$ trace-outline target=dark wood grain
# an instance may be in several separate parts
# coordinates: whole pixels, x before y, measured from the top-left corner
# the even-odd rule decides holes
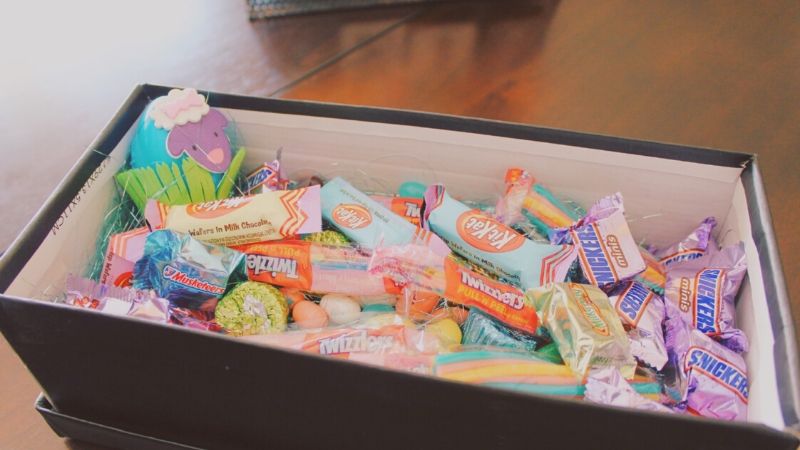
[[[800,3],[793,1],[749,2],[711,1],[660,1],[638,2],[613,0],[561,2],[506,2],[506,8],[483,2],[442,4],[436,6],[377,41],[282,93],[283,97],[423,110],[512,121],[588,132],[747,152],[758,153],[797,326],[800,330],[800,210],[796,207],[800,194],[800,20]]]
[[[551,1],[463,2],[288,18],[267,22],[248,23],[244,1],[165,1],[147,0],[136,2],[17,2],[0,16],[0,48],[4,64],[0,94],[1,178],[4,188],[0,192],[0,249],[7,246],[136,82],[193,86],[228,92],[416,109],[491,118],[590,132],[759,153],[788,286],[800,321],[800,239],[796,234],[800,211],[795,205],[800,195],[800,3],[784,0],[765,2],[700,1]],[[0,344],[0,449],[96,449],[88,444],[65,442],[52,433],[31,406],[39,388],[4,340]]]

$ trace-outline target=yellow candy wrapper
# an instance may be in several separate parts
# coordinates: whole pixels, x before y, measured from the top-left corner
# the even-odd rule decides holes
[[[538,312],[542,325],[548,330],[565,362],[578,377],[585,378],[591,368],[616,367],[626,379],[630,379],[635,375],[636,363],[631,353],[627,336],[620,320],[612,307],[605,293],[596,286],[572,283],[555,283],[528,290],[525,294],[534,304]]]

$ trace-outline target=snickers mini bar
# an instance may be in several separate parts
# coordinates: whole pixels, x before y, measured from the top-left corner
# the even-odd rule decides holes
[[[739,243],[718,251],[713,246],[703,257],[673,264],[668,267],[665,295],[667,300],[677,306],[685,322],[706,335],[720,341],[729,348],[737,352],[747,351],[748,345],[746,335],[735,326],[735,299],[747,270],[745,254],[743,244]]]
[[[443,185],[431,185],[425,193],[425,205],[422,217],[423,227],[434,232],[448,243],[453,250],[473,263],[525,290],[552,282],[563,282],[577,256],[576,248],[571,245],[555,245],[539,243],[530,240],[503,223],[450,197]]]
[[[145,213],[146,218],[152,230],[162,228],[185,233],[200,241],[217,245],[234,246],[257,242],[282,239],[291,236],[321,231],[320,198],[320,189],[317,185],[305,188],[280,191],[269,191],[248,196],[230,198],[186,205],[167,206],[152,200],[148,203]]]
[[[601,287],[605,287],[633,277],[645,270],[646,265],[639,248],[634,239],[625,219],[622,196],[618,193],[600,200],[591,208],[585,217],[567,229],[554,230],[551,236],[551,242],[558,243],[570,242],[578,247],[580,264],[584,275],[589,283]]]

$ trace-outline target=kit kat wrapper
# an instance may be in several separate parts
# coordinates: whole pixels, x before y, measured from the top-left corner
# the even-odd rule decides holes
[[[508,226],[497,220],[452,198],[446,191],[444,185],[432,185],[425,191],[425,205],[422,214],[422,223],[424,228],[433,232],[442,238],[450,247],[456,253],[493,274],[525,290],[552,282],[560,282],[565,280],[570,268],[578,255],[577,248],[572,245],[554,245],[535,242],[528,239]]]
[[[152,229],[168,229],[189,234],[195,239],[208,243],[230,247],[258,242],[282,239],[287,237],[321,231],[320,186],[311,186],[306,188],[291,190],[265,192],[248,196],[230,198],[186,205],[167,206],[151,200],[146,207],[145,216]]]

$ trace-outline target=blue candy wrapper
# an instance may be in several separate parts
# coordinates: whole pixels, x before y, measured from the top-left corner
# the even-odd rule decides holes
[[[447,246],[436,235],[428,234],[356,188],[340,177],[336,177],[326,183],[321,190],[321,202],[322,216],[343,234],[364,248],[372,249],[379,245],[387,246],[408,244],[421,235],[426,234],[423,238],[429,241],[430,247],[435,253],[443,256],[449,253]]]
[[[172,306],[205,312],[211,317],[219,300],[225,292],[231,278],[244,278],[243,266],[244,254],[226,247],[203,243],[186,234],[167,230],[159,230],[151,233],[146,239],[143,257],[135,263],[133,286],[137,289],[152,289],[160,296],[170,301]]]
[[[508,226],[450,197],[442,185],[431,185],[425,193],[425,203],[422,219],[423,226],[440,236],[457,253],[495,275],[521,287],[525,290],[543,285],[550,282],[563,282],[578,254],[577,249],[572,245],[556,245],[533,242]]]

